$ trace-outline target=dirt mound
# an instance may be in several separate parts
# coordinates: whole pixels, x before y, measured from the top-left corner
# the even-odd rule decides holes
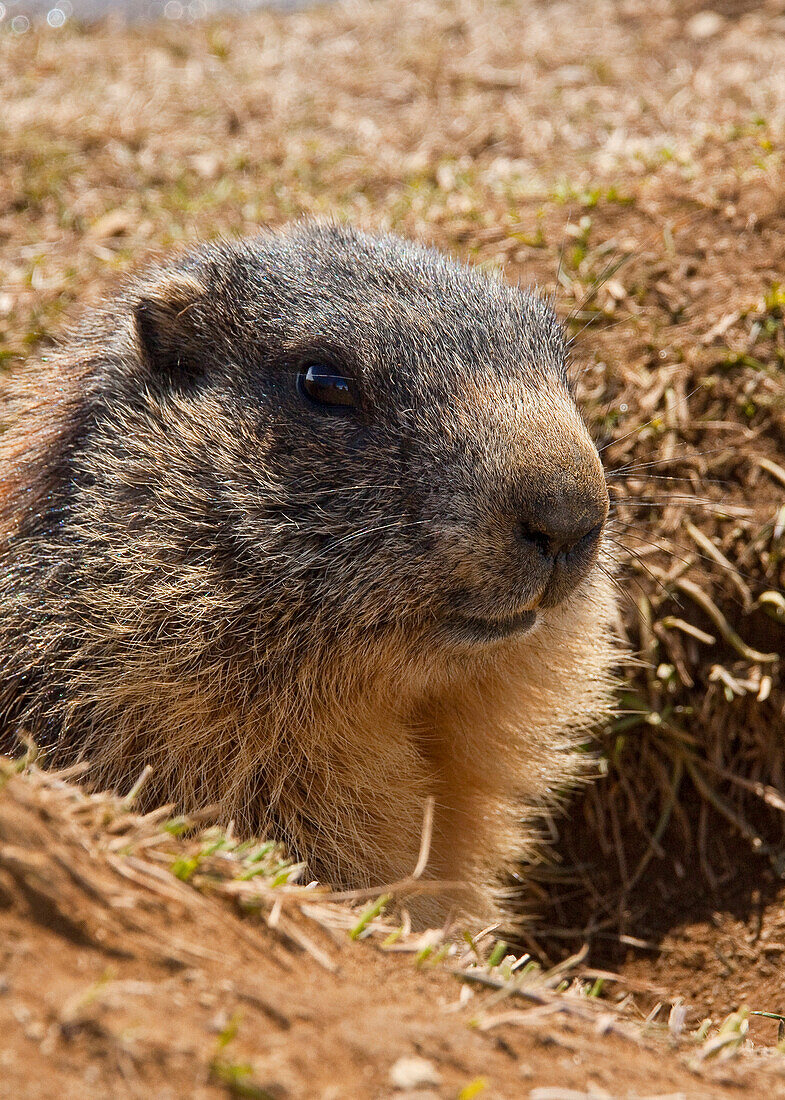
[[[535,1096],[538,1088],[593,1088],[596,1095],[659,1093],[738,1095],[738,1086],[776,1088],[771,1054],[747,1055],[717,1067],[694,1040],[680,1045],[666,1027],[646,1037],[629,1002],[622,1008],[587,996],[585,983],[521,970],[489,957],[481,940],[474,943],[472,963],[455,945],[436,951],[440,934],[416,938],[379,918],[331,900],[323,892],[292,884],[290,871],[270,844],[241,844],[225,834],[191,828],[163,811],[141,817],[117,797],[86,794],[58,777],[2,766],[0,796],[0,1013],[3,1095],[18,1097],[241,1096],[259,1098],[411,1095],[420,1097]],[[737,1047],[743,1035],[735,1033],[724,1049]],[[571,986],[570,992],[553,992],[556,982]],[[350,931],[370,942],[352,943]]]

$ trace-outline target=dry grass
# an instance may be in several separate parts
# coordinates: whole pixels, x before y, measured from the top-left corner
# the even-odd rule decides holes
[[[558,860],[534,887],[544,929],[537,946],[554,957],[568,945],[639,933],[655,898],[678,914],[695,867],[719,898],[741,866],[753,867],[752,882],[773,881],[783,868],[785,760],[782,654],[785,635],[785,410],[782,270],[785,39],[776,5],[749,12],[728,2],[727,17],[707,39],[686,28],[694,6],[663,0],[657,4],[396,1],[344,4],[284,18],[272,15],[196,26],[0,35],[2,194],[0,201],[0,354],[9,369],[56,340],[64,322],[149,252],[221,234],[239,234],[305,214],[327,214],[424,238],[552,293],[575,336],[574,358],[584,409],[604,444],[622,564],[624,629],[637,659],[624,668],[618,721],[599,734],[601,780],[578,799],[568,820],[549,824]]]

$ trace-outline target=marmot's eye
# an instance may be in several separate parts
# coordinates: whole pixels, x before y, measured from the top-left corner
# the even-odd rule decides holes
[[[298,392],[317,404],[334,408],[356,407],[358,403],[355,384],[351,379],[337,374],[334,367],[328,363],[314,362],[309,365],[298,374],[297,379]]]

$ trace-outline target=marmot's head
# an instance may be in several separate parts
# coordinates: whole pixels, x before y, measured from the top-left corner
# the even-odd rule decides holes
[[[230,636],[237,623],[245,633],[237,640],[257,647],[266,630],[290,650],[311,643],[404,636],[420,651],[482,650],[531,630],[555,606],[580,597],[597,565],[609,503],[600,460],[573,402],[561,329],[550,307],[537,297],[393,237],[374,238],[348,229],[312,225],[242,243],[209,246],[139,280],[125,298],[127,309],[94,382],[89,434],[75,459],[80,506],[70,513],[75,537],[108,539],[114,548],[111,570],[120,582],[128,570],[153,604],[167,601],[181,624],[192,611],[195,629]],[[211,621],[204,599],[221,608],[221,622]],[[96,555],[93,565],[106,580],[106,564]]]

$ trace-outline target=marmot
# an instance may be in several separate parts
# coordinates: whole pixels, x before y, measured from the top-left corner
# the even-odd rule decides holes
[[[151,764],[146,801],[173,801],[185,812],[214,803],[239,829],[276,836],[319,879],[340,887],[378,886],[405,877],[416,861],[426,799],[436,799],[429,877],[466,884],[425,907],[428,921],[457,907],[478,918],[494,915],[505,873],[528,848],[532,815],[557,797],[576,770],[575,738],[606,706],[614,599],[605,532],[609,500],[600,459],[574,403],[562,330],[550,306],[538,297],[412,243],[329,225],[307,224],[241,242],[206,245],[140,275],[84,323],[64,350],[22,375],[23,408],[0,440],[0,739],[6,752],[19,735],[31,736],[56,764],[87,757],[94,783],[124,788]]]

